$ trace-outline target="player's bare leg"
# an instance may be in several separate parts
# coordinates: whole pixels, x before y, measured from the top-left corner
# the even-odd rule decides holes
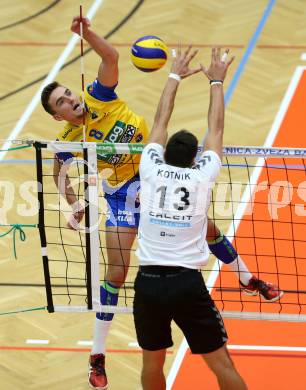
[[[143,366],[141,376],[143,390],[166,390],[166,381],[163,369],[166,353],[166,348],[161,350],[155,351],[143,350]]]
[[[124,282],[127,274],[130,261],[130,251],[134,241],[137,232],[137,228],[117,227],[107,227],[106,234],[106,243],[108,259],[108,267],[104,281],[100,288],[100,300],[102,305],[117,305],[119,289]],[[96,389],[106,389],[108,385],[105,369],[105,360],[106,340],[113,317],[113,313],[105,313],[101,312],[96,314],[94,330],[93,345],[90,357],[89,366],[89,382],[92,387]]]
[[[130,262],[130,251],[136,236],[137,232],[137,228],[119,227],[107,227],[106,234],[106,242],[108,261],[108,266],[107,271],[105,277],[106,281],[111,283],[120,288],[124,282],[127,275],[128,269]]]
[[[237,371],[229,354],[225,345],[217,350],[213,352],[201,355],[209,367],[214,373],[216,376],[221,390],[247,390],[247,386]]]
[[[272,302],[278,300],[282,297],[283,293],[278,286],[269,282],[262,281],[252,274],[231,243],[222,233],[212,219],[208,219],[207,230],[207,234],[206,238],[212,253],[221,261],[229,266],[233,272],[235,272],[239,279],[240,284],[247,295],[256,295],[260,294],[265,301]]]

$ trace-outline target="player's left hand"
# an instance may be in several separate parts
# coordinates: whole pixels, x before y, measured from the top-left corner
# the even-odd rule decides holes
[[[72,206],[73,211],[71,215],[67,224],[68,227],[72,230],[78,230],[80,229],[80,225],[79,224],[82,220],[84,216],[85,212],[85,210],[83,206],[77,201]]]
[[[181,46],[179,45],[177,50],[173,50],[173,61],[171,69],[171,72],[176,74],[180,76],[182,79],[190,76],[201,71],[201,67],[200,67],[196,69],[190,69],[189,65],[193,58],[197,55],[198,51],[199,50],[192,50],[191,52],[192,46],[193,45],[189,45],[187,49],[182,53]]]
[[[219,47],[214,47],[216,48],[212,48],[211,57],[211,62],[210,67],[206,68],[201,64],[200,64],[203,72],[209,80],[219,80],[223,81],[226,77],[227,71],[230,66],[234,60],[235,57],[233,55],[231,58],[227,59],[229,53],[229,49],[226,49],[223,55],[221,57],[221,48]]]
[[[81,20],[80,16],[75,16],[72,21],[71,27],[71,31],[79,35],[80,35],[80,27],[81,21],[82,19],[83,27],[83,33],[86,33],[91,25],[89,19],[83,17]]]

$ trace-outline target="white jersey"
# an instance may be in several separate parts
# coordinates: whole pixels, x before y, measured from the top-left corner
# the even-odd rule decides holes
[[[151,265],[180,266],[193,269],[199,269],[207,263],[209,255],[208,245],[206,241],[207,223],[207,213],[211,198],[211,189],[220,171],[221,161],[218,155],[212,151],[205,151],[195,165],[191,168],[181,168],[166,164],[163,157],[164,149],[160,144],[150,143],[143,150],[140,163],[140,169],[141,191],[140,196],[141,212],[138,233],[138,247],[136,253],[139,259],[140,265]]]

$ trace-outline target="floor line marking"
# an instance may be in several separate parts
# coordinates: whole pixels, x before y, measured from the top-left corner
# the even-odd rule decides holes
[[[93,345],[93,341],[91,340],[79,340],[78,342],[77,340],[77,345],[84,346],[91,346]]]
[[[287,351],[296,352],[306,352],[306,347],[302,347],[282,346],[272,346],[252,345],[229,345],[226,347],[230,350],[240,350],[261,351],[280,351],[289,352]]]
[[[227,89],[224,98],[226,106],[234,91],[248,61],[250,56],[254,49],[257,41],[265,25],[267,20],[271,13],[275,3],[275,0],[269,0],[268,4],[257,26],[253,35],[250,40],[242,58],[234,75]]]
[[[42,344],[46,345],[50,343],[50,341],[48,340],[32,339],[27,339],[26,342],[26,344],[40,344],[44,345]]]
[[[293,353],[291,352],[287,353],[274,351],[270,352],[264,351],[260,352],[252,351],[246,352],[248,351],[240,351],[236,350],[238,351],[231,351],[230,354],[232,356],[242,357],[259,358],[267,358],[272,359],[276,358],[285,359],[303,359],[303,362],[306,357],[306,355],[301,353]]]
[[[79,348],[51,347],[42,347],[36,346],[38,347],[16,346],[0,346],[0,351],[34,351],[43,352],[47,351],[54,352],[72,352],[85,353],[91,352],[91,349],[87,348]],[[106,353],[113,353],[142,354],[142,350],[139,348],[135,348],[137,349],[108,349],[107,348]],[[167,354],[171,355],[174,351],[168,349]]]

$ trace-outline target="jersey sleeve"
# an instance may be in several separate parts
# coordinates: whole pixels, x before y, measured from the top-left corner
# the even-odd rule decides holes
[[[197,169],[205,173],[206,176],[208,176],[210,181],[214,182],[219,174],[221,169],[222,164],[220,158],[217,153],[214,153],[216,152],[209,150],[211,151],[205,151],[200,157],[197,161],[193,169]]]
[[[148,175],[156,165],[160,165],[164,163],[164,156],[163,158],[164,149],[160,144],[154,143],[148,143],[143,150],[141,157],[139,169],[141,179],[142,178],[146,175]]]
[[[56,155],[55,155],[58,160],[62,163],[72,158],[74,158],[74,155],[72,153],[68,152],[58,152],[60,153],[56,153]]]
[[[55,154],[55,158],[61,163],[62,163],[72,158],[74,158],[74,155],[70,152],[59,152]],[[56,141],[59,141],[59,138],[57,138]]]
[[[87,89],[88,93],[93,97],[98,100],[106,102],[112,101],[118,99],[118,97],[115,91],[115,89],[117,86],[117,84],[112,87],[108,87],[103,85],[96,79],[93,83],[88,86]]]

